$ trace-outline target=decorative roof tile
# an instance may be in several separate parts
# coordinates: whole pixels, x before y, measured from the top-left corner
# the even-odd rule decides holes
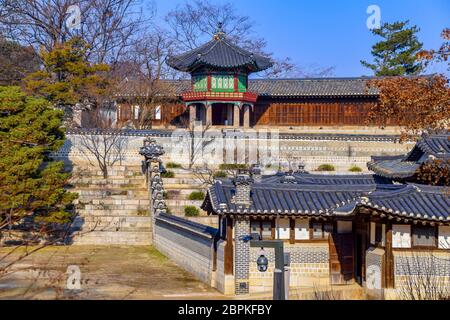
[[[359,78],[309,78],[287,79],[249,79],[249,92],[256,93],[259,97],[270,98],[287,98],[291,97],[300,98],[329,97],[367,97],[374,98],[378,96],[378,92],[374,87],[366,91],[366,82],[371,78],[365,77]],[[171,95],[180,96],[185,92],[191,91],[191,80],[164,80],[164,92],[168,92]],[[121,90],[116,96],[125,97],[138,95],[135,89],[141,87],[133,83],[139,80],[125,79],[120,86]]]
[[[367,163],[368,168],[380,176],[388,178],[405,179],[413,176],[418,168],[424,163],[432,159],[450,159],[450,134],[431,135],[424,134],[409,153],[405,155],[381,157],[372,157],[371,161]]]
[[[231,199],[235,193],[235,187],[230,181],[221,181],[209,188],[206,202],[210,204],[211,211],[217,213],[248,214],[256,215],[261,214],[274,214],[310,216],[344,215],[354,214],[359,207],[372,208],[390,215],[412,219],[434,221],[450,221],[450,195],[447,187],[439,187],[414,184],[392,184],[374,183],[353,184],[348,181],[354,181],[352,175],[347,176],[336,176],[332,179],[326,179],[319,183],[320,178],[314,183],[283,184],[276,180],[269,182],[256,182],[251,185],[251,205],[245,212],[236,206]],[[366,177],[359,181],[365,182]]]
[[[168,58],[167,63],[173,68],[180,71],[191,72],[201,67],[211,67],[221,69],[240,68],[244,68],[249,72],[257,72],[272,67],[273,64],[271,60],[258,54],[250,52],[231,43],[224,35],[220,36],[215,36],[212,40],[197,48],[177,56],[172,56]]]

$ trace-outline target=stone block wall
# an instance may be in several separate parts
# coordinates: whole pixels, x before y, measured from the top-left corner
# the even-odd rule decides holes
[[[340,141],[295,139],[275,139],[269,140],[261,138],[233,139],[224,139],[220,137],[206,147],[202,156],[199,151],[195,161],[195,165],[201,165],[206,162],[212,168],[221,163],[244,163],[248,153],[257,150],[258,159],[249,158],[249,163],[264,162],[290,162],[301,161],[306,164],[305,169],[311,171],[315,169],[321,164],[330,163],[335,165],[336,171],[345,172],[353,165],[357,165],[366,170],[366,162],[370,160],[370,155],[395,155],[407,153],[412,147],[412,143],[401,144],[387,141]],[[182,140],[168,136],[155,137],[164,148],[166,153],[162,158],[163,162],[174,161],[181,164],[185,158],[188,164],[189,156],[186,152],[188,145]],[[53,153],[53,157],[69,161],[87,161],[80,145],[80,135],[68,134],[64,146],[57,152]],[[143,157],[139,155],[139,150],[146,135],[141,136],[123,136],[126,141],[121,158],[121,163],[129,165],[140,165]],[[223,152],[225,147],[230,147],[231,162],[227,157],[227,152]],[[241,153],[243,159],[238,159]]]
[[[192,230],[188,227],[184,227],[179,223],[180,219],[175,223],[171,223],[170,221],[156,217],[154,229],[155,229],[153,242],[155,247],[162,253],[171,259],[175,263],[207,284],[211,284],[213,264],[213,243],[214,239],[205,235],[199,233]]]
[[[394,251],[394,278],[395,290],[393,290],[397,298],[411,298],[411,287],[415,288],[416,295],[422,295],[422,298],[431,299],[435,296],[443,295],[448,299],[450,296],[450,252],[442,251],[408,251],[402,252],[398,251]]]
[[[234,228],[235,232],[235,241],[234,264],[235,286],[235,294],[238,295],[249,294],[249,269],[250,247],[250,243],[239,239],[249,234],[250,228],[250,222],[248,217],[236,217]]]
[[[289,244],[285,243],[284,252],[290,253],[291,264],[290,265],[290,287],[312,287],[329,283],[329,251],[327,243],[305,243]],[[256,261],[262,252],[260,248],[250,248],[249,272],[250,278],[250,293],[265,292],[272,291],[273,287],[273,275],[275,262],[274,249],[264,249],[264,255],[268,258],[269,262],[268,270],[265,272],[258,271]]]

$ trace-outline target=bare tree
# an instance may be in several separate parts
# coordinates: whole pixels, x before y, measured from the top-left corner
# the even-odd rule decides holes
[[[82,153],[87,161],[93,166],[98,166],[103,174],[103,178],[107,180],[108,176],[109,168],[117,163],[122,161],[124,157],[124,152],[127,146],[127,139],[121,134],[121,130],[112,125],[110,121],[101,115],[99,110],[97,110],[90,116],[90,127],[97,129],[94,131],[80,132],[79,139],[81,153]]]
[[[439,275],[445,267],[444,264],[448,265],[450,261],[442,257],[436,256],[429,252],[415,253],[401,255],[399,258],[401,261],[401,270],[404,275],[404,280],[396,282],[397,292],[400,299],[409,300],[446,300],[450,299],[450,285],[444,276]]]
[[[247,16],[238,14],[234,5],[230,3],[218,4],[213,3],[207,0],[196,0],[184,4],[169,12],[165,19],[171,31],[171,36],[174,41],[176,52],[181,52],[193,49],[210,40],[216,31],[219,23],[222,23],[223,29],[231,41],[250,51],[271,57],[274,62],[274,67],[261,73],[261,76],[274,78],[300,76],[326,76],[330,74],[333,68],[321,68],[317,67],[309,71],[297,65],[288,57],[282,58],[275,58],[273,53],[267,51],[267,43],[265,39],[255,35],[254,28],[254,22]]]
[[[136,41],[136,34],[145,27],[147,20],[144,15],[142,1],[138,0],[81,0],[76,3],[80,9],[81,17],[81,24],[79,29],[75,29],[66,23],[71,16],[69,12],[69,7],[75,3],[71,0],[0,0],[0,28],[8,38],[16,40],[23,44],[33,45],[37,50],[42,47],[49,51],[57,44],[64,42],[76,35],[84,39],[90,46],[88,54],[90,61],[97,63],[115,64],[124,51]],[[152,3],[145,2],[151,7]]]

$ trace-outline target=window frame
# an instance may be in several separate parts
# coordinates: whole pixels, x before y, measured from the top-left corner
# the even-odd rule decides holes
[[[438,239],[439,235],[438,235],[436,226],[432,226],[426,225],[427,226],[419,225],[411,225],[411,248],[438,248]],[[416,244],[416,229],[426,228],[433,229],[433,236],[432,234],[433,240],[433,244],[431,245],[420,244]]]

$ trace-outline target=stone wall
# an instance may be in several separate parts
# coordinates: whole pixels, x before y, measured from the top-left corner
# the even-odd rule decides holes
[[[280,161],[284,167],[299,161],[305,162],[306,170],[312,171],[317,168],[320,164],[329,163],[333,164],[338,172],[347,172],[352,165],[360,166],[363,170],[367,170],[366,165],[372,155],[392,155],[405,154],[412,148],[413,144],[409,143],[400,144],[392,141],[369,141],[350,139],[343,139],[336,141],[324,139],[317,139],[313,140],[294,138],[289,139],[285,138],[281,139],[275,137],[269,140],[264,138],[253,138],[249,136],[245,138],[231,139],[217,138],[203,150],[197,150],[194,159],[194,165],[202,165],[206,163],[212,168],[221,163],[240,163],[245,162],[254,163],[258,162],[278,164]],[[172,161],[183,164],[189,164],[189,154],[185,151],[189,149],[190,143],[186,138],[177,138],[173,136],[162,135],[155,137],[157,143],[163,146],[166,152],[161,158],[163,162]],[[56,158],[63,159],[67,161],[88,162],[87,156],[81,145],[82,135],[68,134],[64,146],[52,155]],[[126,141],[120,159],[120,163],[125,165],[140,165],[142,161],[139,151],[145,137],[145,133],[141,136],[123,136]],[[248,156],[251,154],[257,157]]]
[[[394,251],[394,277],[395,289],[393,293],[399,298],[411,298],[412,290],[413,287],[418,299],[420,294],[422,298],[431,299],[438,298],[439,294],[448,299],[450,296],[450,252],[442,251],[403,251]]]
[[[184,219],[161,214],[155,217],[155,230],[153,242],[154,246],[162,253],[168,257],[178,265],[205,283],[211,284],[213,267],[214,237],[212,233],[216,232],[211,228],[209,233],[204,233],[198,230],[206,227]]]
[[[235,233],[234,258],[235,291],[236,296],[237,295],[249,294],[249,266],[250,246],[250,242],[244,242],[241,238],[242,236],[246,236],[249,234],[250,226],[249,217],[238,217],[235,220],[234,229]]]
[[[329,249],[327,243],[305,243],[289,244],[285,243],[284,248],[284,252],[290,253],[291,264],[290,265],[290,287],[294,288],[305,287],[313,287],[317,285],[329,284]],[[274,249],[264,249],[264,255],[268,258],[269,262],[268,270],[265,272],[258,271],[256,262],[261,253],[261,248],[250,248],[249,272],[250,284],[250,293],[265,292],[272,291],[273,285],[273,275],[275,262]]]

